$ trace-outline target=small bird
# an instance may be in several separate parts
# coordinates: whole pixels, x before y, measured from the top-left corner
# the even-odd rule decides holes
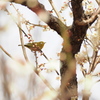
[[[32,51],[40,51],[44,46],[45,42],[41,41],[39,42],[34,42],[25,44],[24,46],[28,48]]]
[[[25,44],[24,46],[28,48],[32,51],[35,51],[35,54],[37,50],[38,51],[48,60],[48,59],[41,49],[44,47],[45,42],[41,41],[39,42],[34,42]],[[18,45],[21,46],[23,45]]]

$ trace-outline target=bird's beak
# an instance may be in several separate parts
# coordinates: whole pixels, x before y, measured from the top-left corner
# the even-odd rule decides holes
[[[20,43],[18,46],[22,46]],[[25,45],[24,44],[24,46],[25,46]]]
[[[20,43],[18,46],[22,46]]]

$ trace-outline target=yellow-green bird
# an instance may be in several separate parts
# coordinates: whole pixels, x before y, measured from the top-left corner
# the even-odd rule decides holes
[[[34,42],[25,44],[24,46],[28,48],[32,51],[40,51],[44,46],[45,42],[41,41],[39,42]]]
[[[28,48],[32,51],[36,51],[34,52],[39,51],[41,53],[42,53],[43,56],[48,60],[48,59],[41,49],[44,47],[45,42],[41,41],[39,42],[34,42],[25,44],[24,46]],[[23,45],[18,45],[21,46]]]

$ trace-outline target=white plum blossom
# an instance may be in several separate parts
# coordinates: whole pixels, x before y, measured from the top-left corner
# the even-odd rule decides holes
[[[84,11],[85,15],[92,15],[96,9],[93,1],[85,0],[84,0],[82,4],[83,4],[85,12]]]
[[[87,52],[83,51],[82,52],[78,52],[75,56],[75,58],[78,64],[82,64],[84,61],[84,63],[87,62]]]
[[[100,42],[100,36],[98,32],[93,32],[95,33],[89,34],[87,35],[88,39],[92,41],[91,42],[93,47],[93,49],[97,49],[97,47],[100,43],[99,40]]]

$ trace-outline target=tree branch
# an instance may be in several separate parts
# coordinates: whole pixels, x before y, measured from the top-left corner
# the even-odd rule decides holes
[[[96,1],[98,4],[99,6],[100,4],[100,0],[96,0]]]
[[[52,0],[48,0],[56,14],[60,20],[64,23],[64,20],[63,19],[55,7],[53,1]]]
[[[74,21],[79,20],[79,19],[82,20],[84,9],[83,11],[82,2],[84,0],[71,0],[72,9]]]
[[[3,48],[0,44],[0,49],[8,56],[12,59],[14,58]]]
[[[84,0],[71,0],[72,10],[74,19],[73,17],[73,24],[71,30],[72,34],[70,38],[70,40],[72,47],[72,52],[74,56],[80,49],[81,44],[84,39],[84,37],[86,34],[87,28],[88,30],[88,25],[84,25],[82,26],[77,24],[76,21],[79,20],[77,21],[82,21],[83,17],[84,9],[83,11],[82,2]]]
[[[97,16],[100,12],[100,6],[96,11],[89,19],[80,21],[78,20],[75,21],[76,24],[80,25],[84,25],[91,24],[93,22],[97,19]]]
[[[19,27],[21,27],[21,26],[20,24],[18,28],[19,28],[20,41],[22,46],[22,48],[23,54],[26,61],[28,62],[29,61],[27,56],[25,46],[24,48],[24,43],[23,36],[22,32]]]
[[[27,38],[28,38],[28,35],[21,29],[20,18],[20,16],[18,20],[19,22],[19,26],[14,19],[13,19],[18,27],[19,29],[20,41],[21,41],[22,49],[24,57],[27,62],[29,61],[27,56],[26,51],[24,45],[23,35],[22,32],[24,33]],[[14,6],[13,4],[13,6],[18,13],[19,16],[20,14]],[[6,10],[11,17],[12,17],[7,9]]]
[[[21,4],[25,6],[26,6],[36,14],[37,14],[38,17],[47,24],[50,28],[54,30],[55,30],[60,36],[62,32],[63,33],[67,28],[68,31],[69,27],[68,27],[58,18],[54,16],[49,12],[45,9],[44,5],[38,2],[38,0],[28,0],[21,3]],[[48,17],[48,19],[46,22],[43,17],[43,19],[42,19],[40,15],[42,12]],[[28,1],[34,1],[34,2],[32,2],[33,4],[33,7],[31,3],[31,5],[29,5]],[[11,1],[13,2],[17,1],[15,0]],[[35,1],[36,4],[35,6],[34,3]],[[46,16],[42,16],[44,17]]]

